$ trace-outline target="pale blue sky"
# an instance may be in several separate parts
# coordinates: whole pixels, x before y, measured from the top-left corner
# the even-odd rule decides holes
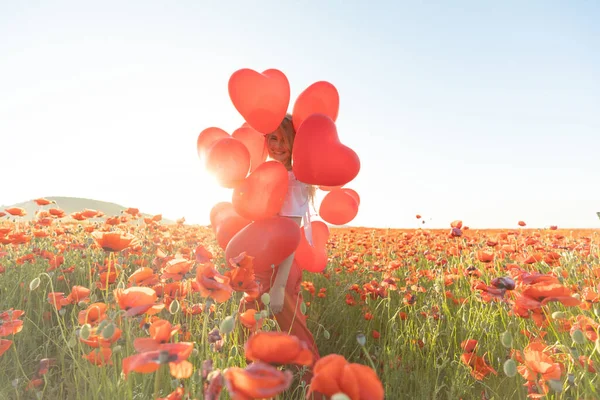
[[[357,178],[347,186],[361,194],[360,212],[351,225],[383,227],[417,227],[416,213],[424,215],[429,227],[448,227],[451,220],[460,219],[473,228],[514,227],[521,218],[532,227],[600,227],[595,211],[600,211],[600,5],[595,1],[501,1],[374,2],[340,1],[290,1],[66,2],[0,2],[0,204],[10,204],[42,196],[79,196],[114,202],[171,218],[185,216],[188,222],[208,224],[211,205],[230,198],[230,190],[221,189],[203,173],[194,148],[198,133],[208,126],[219,126],[230,133],[243,122],[228,97],[227,83],[231,74],[242,67],[261,71],[273,67],[285,72],[291,84],[292,103],[301,91],[318,79],[334,83],[340,94],[340,110],[337,125],[341,141],[356,150],[363,166]]]

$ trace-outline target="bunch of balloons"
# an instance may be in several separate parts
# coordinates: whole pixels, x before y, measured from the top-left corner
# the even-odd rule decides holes
[[[312,221],[312,246],[305,238],[304,227],[299,228],[293,220],[277,215],[283,205],[288,188],[288,174],[284,165],[276,161],[267,161],[268,152],[265,135],[276,131],[286,115],[290,101],[290,84],[284,73],[276,69],[270,69],[261,73],[248,69],[240,69],[232,74],[228,82],[229,96],[234,106],[246,122],[230,135],[220,128],[210,127],[200,132],[197,141],[197,152],[206,169],[217,178],[220,185],[233,190],[232,201],[218,203],[211,210],[210,221],[220,247],[225,250],[227,260],[244,252],[253,257],[254,270],[259,271],[279,264],[295,251],[294,261],[302,268],[312,272],[323,272],[327,262],[325,246],[329,237],[329,228],[321,221]],[[292,122],[296,132],[292,154],[292,170],[297,180],[329,192],[319,206],[319,215],[325,221],[335,225],[343,225],[354,219],[358,212],[360,199],[356,191],[343,187],[356,177],[360,169],[360,160],[354,151],[340,142],[335,124],[339,108],[339,97],[337,89],[330,82],[320,81],[311,85],[299,95],[293,107]]]

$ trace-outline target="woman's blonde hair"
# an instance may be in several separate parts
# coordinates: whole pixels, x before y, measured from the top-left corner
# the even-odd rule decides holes
[[[279,131],[281,134],[285,144],[290,151],[290,155],[292,153],[296,132],[293,124],[292,115],[288,113],[284,118],[282,122],[275,132]],[[314,209],[314,200],[316,192],[316,187],[312,185],[308,185],[308,197]],[[288,164],[284,166],[290,171],[292,167],[291,155]]]

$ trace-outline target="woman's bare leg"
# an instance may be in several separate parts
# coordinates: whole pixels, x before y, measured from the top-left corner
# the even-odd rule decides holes
[[[293,262],[295,254],[295,252],[287,257],[279,266],[278,269],[277,274],[273,283],[273,286],[279,285],[285,287],[289,276],[289,272]],[[302,217],[286,217],[293,220],[300,226],[302,221]]]

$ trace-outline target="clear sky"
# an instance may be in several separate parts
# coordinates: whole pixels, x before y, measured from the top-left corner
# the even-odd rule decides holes
[[[188,222],[206,224],[213,204],[231,199],[231,191],[219,188],[203,171],[194,147],[199,131],[214,125],[230,133],[244,122],[228,98],[227,79],[238,69],[281,69],[291,82],[291,110],[296,96],[315,81],[326,80],[336,85],[341,97],[337,124],[340,140],[358,153],[362,166],[358,177],[348,185],[361,195],[360,213],[350,225],[376,227],[417,227],[416,213],[422,214],[429,227],[448,227],[451,220],[460,219],[473,228],[514,227],[523,219],[532,227],[600,227],[596,214],[600,206],[600,1],[437,1],[433,2],[301,1],[118,1],[84,2],[46,1],[34,2],[2,1],[0,7],[0,206],[44,196],[76,196],[114,202],[173,219],[184,216]]]

